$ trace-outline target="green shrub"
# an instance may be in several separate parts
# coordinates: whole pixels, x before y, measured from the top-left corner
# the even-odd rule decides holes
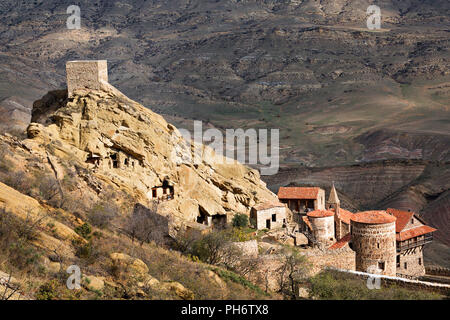
[[[243,214],[237,214],[233,217],[232,222],[233,227],[237,227],[242,228],[249,226],[248,225],[249,220],[247,215]]]
[[[261,288],[257,286],[243,277],[229,270],[225,270],[217,268],[213,268],[215,269],[210,269],[219,275],[220,277],[226,281],[231,281],[239,284],[254,291],[259,294],[268,296],[268,293],[264,292]]]
[[[443,298],[439,294],[416,290],[409,290],[404,288],[400,288],[396,286],[383,286],[379,289],[368,289],[365,280],[354,278],[349,275],[343,275],[329,271],[325,271],[318,274],[310,279],[310,296],[317,299],[334,300],[408,300],[410,299],[415,300],[438,299]]]
[[[52,280],[40,286],[35,296],[37,300],[54,300],[59,297],[58,296],[58,292],[57,287],[58,289],[58,284],[57,280]]]
[[[89,223],[85,223],[81,226],[79,226],[74,229],[75,232],[81,236],[86,239],[90,239],[91,238],[92,228],[90,224]]]

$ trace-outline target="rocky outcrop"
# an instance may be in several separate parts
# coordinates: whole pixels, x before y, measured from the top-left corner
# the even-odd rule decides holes
[[[155,278],[148,273],[149,270],[146,264],[141,260],[122,253],[112,253],[110,256],[114,276],[116,281],[125,285],[129,293],[135,294],[138,296],[144,296],[146,295],[145,291],[151,290],[175,296],[184,300],[193,300],[195,296],[193,292],[186,288],[178,282],[174,281],[161,281]]]
[[[132,101],[112,87],[106,84],[103,90],[76,90],[70,98],[62,91],[51,92],[34,104],[32,122],[28,128],[28,139],[23,142],[36,153],[43,152],[45,146],[52,145],[59,150],[57,155],[64,160],[79,161],[93,173],[88,175],[90,180],[98,180],[126,191],[137,196],[144,205],[154,198],[152,188],[168,186],[174,191],[169,200],[160,204],[160,212],[182,220],[194,221],[210,216],[249,212],[250,207],[261,201],[275,199],[275,195],[268,190],[260,179],[257,171],[244,166],[235,161],[227,162],[223,156],[214,154],[213,150],[205,146],[186,141],[175,127],[167,122],[159,115]],[[100,183],[96,192],[102,192]]]

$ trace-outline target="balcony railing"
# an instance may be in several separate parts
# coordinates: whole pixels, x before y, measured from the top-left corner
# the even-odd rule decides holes
[[[424,245],[433,241],[433,236],[428,236],[420,240],[417,240],[411,241],[412,240],[400,242],[397,243],[397,252],[399,252],[403,251],[417,247]]]

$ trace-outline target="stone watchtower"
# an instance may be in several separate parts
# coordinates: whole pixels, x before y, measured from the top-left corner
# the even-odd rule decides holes
[[[71,96],[74,90],[79,89],[87,88],[97,90],[101,89],[103,85],[108,83],[108,79],[107,60],[93,60],[91,61],[71,61],[67,62],[66,67],[68,94],[69,98]]]
[[[356,270],[364,272],[375,273],[377,269],[381,270],[380,275],[396,276],[396,218],[383,211],[367,211],[365,212],[360,212],[352,216],[351,223],[352,248],[356,253]]]
[[[307,213],[307,217],[310,223],[312,231],[312,235],[315,241],[315,245],[322,246],[328,246],[335,242],[334,218],[334,214],[332,211],[324,210],[316,210]]]

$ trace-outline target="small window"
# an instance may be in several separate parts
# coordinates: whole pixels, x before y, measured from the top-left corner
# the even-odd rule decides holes
[[[404,265],[404,269],[407,270],[407,262],[405,262]]]
[[[272,221],[275,222],[276,222],[276,214],[272,214]]]
[[[414,218],[411,219],[411,224],[414,224]]]
[[[422,265],[422,259],[420,258],[418,258],[418,261],[419,265]]]
[[[379,250],[380,246],[379,243],[377,243],[377,247]]]
[[[112,159],[113,168],[118,168],[119,166],[118,158],[117,154],[113,154],[109,157]]]
[[[380,269],[384,271],[385,269],[385,262],[384,261],[380,261],[379,263],[378,261],[378,269]]]

